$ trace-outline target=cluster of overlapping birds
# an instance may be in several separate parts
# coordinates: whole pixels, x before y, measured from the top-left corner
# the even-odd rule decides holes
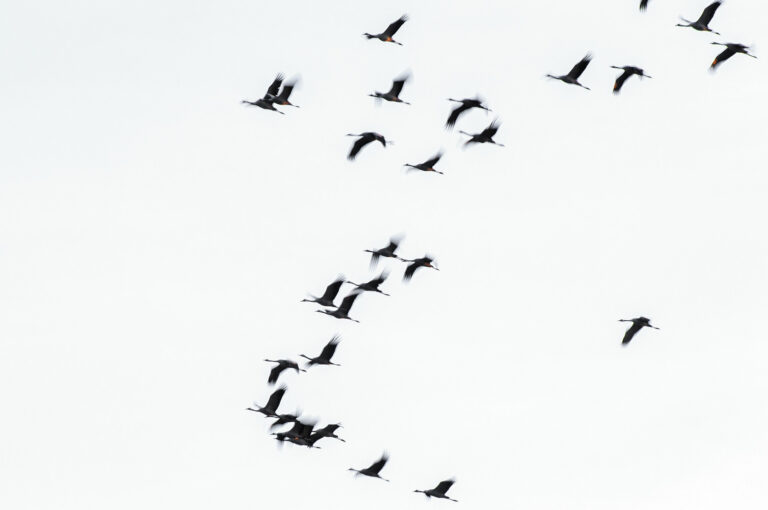
[[[256,404],[246,409],[274,419],[270,431],[290,423],[291,429],[271,433],[281,445],[286,442],[310,448],[320,448],[315,444],[326,437],[345,441],[336,434],[341,425],[335,422],[316,429],[316,423],[301,420],[299,412],[281,414],[278,409],[287,388],[283,386],[272,393],[264,407]],[[365,291],[388,295],[379,288],[389,277],[385,269],[379,275],[364,283],[354,283],[340,276],[328,286],[320,297],[311,296],[301,301],[315,303],[325,308],[316,311],[335,318],[360,322],[349,316],[353,304]],[[304,369],[295,361],[287,359],[264,360],[275,364],[269,375],[268,384],[275,384],[284,370],[304,372],[316,365],[339,365],[331,361],[341,340],[337,334],[322,349],[318,356],[312,357],[301,354],[307,361]],[[428,255],[414,259],[405,259],[396,255],[401,239],[394,236],[384,248],[363,251],[371,253],[371,268],[375,269],[380,257],[396,259],[407,263],[403,276],[403,281],[409,281],[417,270],[423,267],[435,269],[433,257]],[[278,75],[262,98],[244,103],[283,114],[276,106],[294,106],[289,99],[297,82],[285,82],[283,75]],[[445,126],[451,129],[463,113],[473,108],[491,111],[479,97],[465,99],[448,99],[459,104],[450,113]],[[719,35],[708,26],[722,1],[715,1],[706,7],[699,18],[694,22],[681,18],[684,23],[676,25]],[[365,132],[358,134],[348,134],[358,138],[353,144],[348,155],[348,160],[353,160],[366,145],[377,140],[385,147],[392,142],[379,133]],[[588,89],[578,81],[591,61],[589,53],[565,75],[545,75],[550,78]],[[404,75],[395,79],[389,91],[368,94],[378,100],[409,104],[399,97],[409,76]],[[748,52],[749,48],[744,44],[711,42],[726,47],[709,66],[714,69],[737,53],[756,58]],[[392,38],[408,19],[405,14],[378,34],[363,33],[366,38],[401,45]],[[492,140],[500,126],[495,119],[485,130],[475,134],[460,132],[470,137],[464,144],[487,143],[502,145]],[[650,78],[643,69],[633,66],[610,66],[623,72],[614,80],[613,93],[619,93],[626,80],[634,75]],[[633,319],[619,319],[632,324],[624,334],[621,345],[627,345],[639,331],[645,327],[659,329],[650,324],[650,319],[641,316]],[[385,452],[376,462],[363,469],[348,468],[359,475],[385,479],[379,474],[389,459]],[[446,479],[430,490],[415,490],[427,496],[455,501],[446,494],[454,483],[454,479]],[[438,153],[435,157],[416,165],[406,164],[409,170],[442,173],[434,168],[443,153]],[[354,287],[336,306],[335,301],[344,283]],[[648,0],[641,0],[640,11],[647,8]]]

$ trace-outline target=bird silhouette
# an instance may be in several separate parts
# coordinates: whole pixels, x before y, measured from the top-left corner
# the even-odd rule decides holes
[[[330,424],[315,430],[311,435],[310,439],[313,443],[320,439],[325,438],[333,438],[338,440],[342,442],[347,442],[343,439],[336,435],[335,431],[342,427],[341,424]]]
[[[276,366],[272,368],[269,375],[268,382],[270,384],[276,383],[280,375],[283,371],[287,369],[292,369],[297,371],[295,372],[305,372],[305,370],[301,369],[295,361],[283,359],[275,360],[265,359],[264,361],[272,363],[276,363]]]
[[[422,163],[415,165],[406,163],[404,166],[408,167],[408,171],[415,170],[419,170],[425,172],[432,172],[440,174],[444,173],[435,169],[434,166],[441,158],[443,154],[440,152],[432,158]]]
[[[622,345],[626,346],[640,330],[644,327],[649,327],[655,329],[660,329],[650,324],[650,319],[643,317],[639,317],[632,319],[620,319],[619,322],[631,322],[632,324],[625,334],[622,341]]]
[[[332,316],[336,318],[349,320],[360,323],[358,320],[350,318],[348,314],[354,302],[361,293],[358,291],[353,291],[344,298],[338,308],[334,310],[317,310],[317,312]]]
[[[276,414],[276,419],[270,426],[270,431],[280,426],[290,423],[294,423],[299,419],[301,412],[299,411],[294,412],[296,413]]]
[[[259,107],[263,109],[274,111],[281,114],[285,113],[278,110],[273,106],[279,94],[279,90],[284,78],[283,74],[278,74],[269,87],[265,95],[261,98],[254,101],[242,100],[241,103]],[[290,91],[289,89],[288,95],[290,95]],[[293,87],[291,84],[291,91]]]
[[[403,87],[409,78],[407,75],[401,77],[394,80],[390,89],[388,92],[380,92],[376,91],[372,94],[368,95],[375,98],[378,100],[383,99],[390,102],[396,102],[410,105],[410,103],[402,100],[399,97]]]
[[[448,100],[453,102],[462,103],[452,110],[446,122],[446,128],[452,128],[463,113],[473,108],[477,108],[485,110],[486,112],[490,112],[491,110],[482,104],[481,98],[467,99],[463,99],[459,100],[450,98]]]
[[[451,498],[446,495],[446,493],[451,487],[455,483],[455,479],[449,479],[440,482],[435,488],[426,490],[414,490],[414,492],[419,492],[424,494],[428,498],[435,497],[433,498],[446,499],[457,503],[457,500]]]
[[[756,56],[749,53],[749,46],[736,43],[727,43],[713,42],[710,44],[725,46],[726,48],[721,53],[716,56],[709,68],[714,71],[721,63],[727,60],[737,53],[743,54],[753,58],[757,58]]]
[[[644,73],[643,69],[637,67],[631,66],[611,66],[611,68],[623,70],[622,74],[618,76],[614,84],[613,91],[614,95],[619,93],[624,83],[627,79],[633,75],[637,75],[641,78],[652,78],[652,77]]]
[[[357,290],[374,292],[389,296],[389,294],[385,293],[378,288],[387,278],[389,273],[387,271],[383,271],[379,276],[366,282],[362,284],[358,284],[350,281],[346,281],[357,288]]]
[[[253,407],[245,408],[247,410],[263,414],[267,417],[278,417],[277,411],[281,401],[286,391],[286,387],[282,386],[271,394],[265,406],[260,406],[254,402]]]
[[[380,257],[393,258],[397,258],[396,252],[402,239],[399,237],[391,237],[389,243],[386,247],[380,249],[374,250],[363,250],[366,252],[371,253],[370,266],[371,270],[376,268],[379,258]]]
[[[697,20],[693,22],[686,19],[681,16],[680,19],[686,24],[678,24],[675,26],[684,27],[689,27],[695,30],[700,31],[710,32],[717,35],[721,35],[719,33],[712,30],[708,26],[718,8],[721,6],[722,2],[718,0],[708,5]]]
[[[495,119],[493,122],[480,133],[476,134],[472,134],[464,131],[459,132],[470,137],[464,144],[465,147],[473,143],[489,143],[503,147],[503,144],[495,142],[493,138],[499,129],[499,125]]]
[[[327,286],[322,296],[320,298],[310,295],[310,299],[302,299],[301,302],[312,302],[328,307],[335,307],[334,301],[339,292],[340,288],[347,281],[343,275],[339,275],[334,282]]]
[[[407,267],[404,273],[403,280],[407,282],[411,280],[416,270],[422,267],[426,267],[434,269],[439,270],[438,268],[433,265],[434,259],[428,255],[421,258],[413,259],[408,259],[398,258],[402,261],[411,263]]]
[[[310,357],[304,354],[299,355],[309,361],[306,365],[308,368],[314,365],[331,365],[340,366],[340,365],[331,361],[334,354],[340,341],[340,337],[338,335],[334,335],[328,343],[323,348],[319,356],[315,357]]]
[[[384,32],[377,34],[372,34],[366,33],[362,34],[368,39],[379,39],[380,41],[393,43],[398,45],[402,45],[401,43],[394,40],[393,37],[400,28],[408,19],[408,15],[403,15],[397,20],[393,22],[386,28]]]
[[[566,75],[556,76],[549,74],[545,76],[549,78],[562,81],[565,83],[579,86],[588,90],[592,90],[590,88],[583,85],[578,81],[579,78],[583,73],[593,58],[590,54],[588,54],[578,62]]]
[[[384,478],[380,476],[380,472],[389,460],[388,454],[386,452],[382,454],[381,458],[366,468],[359,470],[352,468],[350,468],[347,470],[355,472],[355,477],[362,475],[381,479],[389,483],[389,480]]]
[[[347,134],[347,136],[360,137],[354,143],[347,157],[350,161],[353,161],[362,148],[373,141],[377,141],[381,143],[383,147],[386,147],[389,142],[390,146],[394,143],[390,140],[386,140],[383,135],[373,132],[364,132],[359,134]]]

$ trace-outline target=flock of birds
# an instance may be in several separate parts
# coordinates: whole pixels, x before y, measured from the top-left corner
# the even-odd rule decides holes
[[[270,395],[265,405],[261,406],[255,403],[246,409],[273,419],[270,430],[286,425],[291,425],[290,429],[271,433],[280,445],[287,443],[317,449],[316,443],[325,438],[331,438],[346,442],[336,433],[342,427],[340,423],[332,423],[316,429],[316,422],[302,421],[300,412],[280,414],[279,407],[287,389],[282,385]],[[328,285],[320,297],[310,296],[301,301],[314,303],[324,308],[315,311],[335,318],[360,322],[349,315],[356,300],[366,291],[390,296],[379,288],[389,277],[389,272],[385,270],[365,283],[353,283],[341,275]],[[287,359],[265,359],[274,365],[269,374],[268,383],[273,386],[287,369],[303,373],[315,365],[340,366],[332,361],[340,342],[340,336],[334,335],[325,345],[318,356],[299,355],[308,361],[302,369],[297,361]],[[392,258],[408,264],[403,273],[403,281],[410,281],[419,268],[438,269],[430,255],[412,259],[403,258],[396,254],[402,238],[392,237],[385,248],[363,250],[370,254],[370,268],[375,270],[380,258]],[[289,100],[297,81],[286,82],[283,74],[278,74],[262,98],[242,103],[285,114],[275,106],[294,106]],[[491,111],[479,97],[448,100],[457,104],[450,113],[445,124],[448,129],[453,128],[464,113],[473,108]],[[696,21],[683,20],[677,26],[718,34],[708,26],[723,1],[715,1],[708,5]],[[363,148],[373,142],[378,142],[384,147],[393,143],[375,131],[346,135],[357,138],[347,156],[353,161]],[[375,91],[369,95],[379,101],[411,104],[399,98],[409,77],[404,75],[393,80],[391,88],[386,92]],[[566,74],[557,76],[547,73],[546,77],[591,90],[578,81],[593,58],[588,54]],[[710,66],[713,70],[737,53],[756,58],[744,44],[711,42],[726,47],[714,60]],[[495,120],[479,133],[459,132],[469,137],[464,144],[487,143],[504,146],[493,139],[499,128],[499,121]],[[393,38],[409,18],[403,15],[378,34],[364,33],[364,37],[398,45],[403,45]],[[643,69],[633,66],[610,66],[622,71],[613,84],[613,92],[617,95],[630,77],[651,78]],[[642,317],[619,320],[631,324],[624,334],[621,344],[627,346],[642,328],[660,329],[650,324],[650,319]],[[388,481],[380,475],[390,458],[386,452],[379,459],[363,469],[348,468],[356,474]],[[456,480],[452,478],[439,482],[434,488],[414,491],[423,494],[427,497],[457,501],[446,495]],[[434,168],[444,154],[440,152],[430,159],[418,164],[405,163],[407,169],[425,172],[444,173]],[[336,305],[337,298],[344,284],[352,285],[353,289]],[[639,10],[644,11],[648,5],[648,0],[641,0]]]

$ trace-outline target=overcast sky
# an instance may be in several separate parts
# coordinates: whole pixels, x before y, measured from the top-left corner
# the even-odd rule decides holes
[[[450,492],[464,509],[498,507],[531,510],[764,509],[768,503],[768,346],[763,326],[768,306],[766,87],[765,2],[728,0],[710,23],[723,37],[675,27],[679,15],[696,20],[706,0],[651,0],[647,13],[639,14],[636,1],[427,2],[91,1],[7,2],[0,18],[0,380],[0,506],[17,510],[176,508],[259,509],[289,503],[296,508],[415,509],[454,505],[411,493],[454,475],[458,481]],[[243,410],[253,401],[267,401],[267,358],[313,355],[337,332],[342,338],[334,366],[282,376],[288,388],[281,411],[301,410],[324,423],[340,421],[346,443],[324,440],[317,451],[290,445],[279,451],[263,417]],[[381,287],[392,297],[366,293],[351,310],[360,325],[317,314],[302,298],[322,290],[339,272],[356,281],[370,277],[366,248],[380,247],[401,232],[403,257],[435,254],[440,271],[420,270],[408,285],[401,283],[403,263],[384,259],[393,276]],[[463,136],[443,129],[453,98],[480,94],[495,113],[468,112],[457,128],[477,133],[498,115],[500,146],[478,145],[462,150]],[[277,71],[301,78],[285,116],[239,104],[262,95]],[[345,160],[353,132],[375,130],[396,141],[394,147],[367,146],[353,164]],[[737,55],[710,74],[716,40],[754,44],[759,60]],[[564,74],[590,50],[595,59],[580,79],[591,91],[544,79],[545,73]],[[366,94],[388,90],[392,78],[407,70],[413,74],[400,96],[413,106],[376,102]],[[403,47],[363,39],[362,32],[379,32],[405,12],[411,17],[397,35]],[[386,449],[392,457],[382,474],[393,482],[354,477],[345,469],[366,467]],[[617,72],[609,65],[638,65],[654,79],[629,79],[619,97],[610,93]],[[619,344],[627,325],[616,320],[647,315],[661,330],[642,330],[626,349]],[[442,175],[403,172],[402,164],[424,161],[443,148]]]

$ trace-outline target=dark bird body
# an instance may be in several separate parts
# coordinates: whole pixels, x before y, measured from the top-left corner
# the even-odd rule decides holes
[[[610,66],[615,69],[623,70],[623,72],[615,81],[613,89],[613,94],[618,94],[626,80],[633,75],[637,75],[641,78],[651,78],[651,76],[645,74],[643,69],[637,67],[631,66]]]
[[[280,92],[280,87],[283,83],[284,77],[282,74],[278,74],[269,87],[265,95],[261,98],[255,101],[250,101],[244,100],[240,102],[283,114],[285,113],[278,110],[273,106],[276,104],[281,105],[296,106],[287,101],[295,85],[294,81],[283,86],[282,92]]]
[[[392,144],[392,142],[385,139],[383,135],[373,132],[365,132],[360,134],[347,134],[347,136],[351,136],[360,137],[354,143],[348,155],[348,159],[351,161],[355,159],[357,155],[363,147],[372,142],[377,141],[381,143],[383,147],[386,147],[388,143]]]
[[[737,53],[743,54],[753,58],[757,58],[756,56],[749,53],[749,47],[745,45],[736,43],[725,43],[713,42],[710,44],[725,46],[726,48],[719,54],[715,58],[710,66],[711,70],[715,70],[721,63],[727,60]]]
[[[296,370],[296,373],[306,371],[301,369],[295,361],[283,359],[277,360],[273,360],[265,359],[264,361],[278,364],[271,370],[268,380],[268,384],[272,384],[276,383],[280,375],[284,370],[291,369]]]
[[[447,492],[456,481],[452,479],[448,479],[440,482],[435,488],[426,490],[417,490],[413,491],[423,493],[426,497],[431,498],[431,497],[450,500],[451,501],[457,502],[457,500],[451,498],[446,495]]]
[[[294,414],[289,413],[283,414],[279,414],[274,417],[278,418],[270,425],[270,430],[274,429],[280,426],[290,423],[295,423],[299,418],[300,413],[298,411]]]
[[[469,145],[473,143],[489,143],[503,147],[505,145],[495,142],[493,139],[499,128],[499,126],[494,120],[488,127],[484,129],[481,133],[475,134],[468,133],[464,131],[460,131],[460,133],[471,137],[465,142],[465,146]]]
[[[264,414],[267,417],[278,417],[277,411],[281,401],[287,389],[283,386],[273,392],[270,396],[266,405],[262,407],[255,403],[252,405],[255,407],[250,407],[245,410],[247,410]]]
[[[314,365],[330,365],[341,366],[331,361],[334,354],[340,341],[339,335],[335,335],[323,348],[319,356],[313,358],[302,354],[300,356],[308,360],[307,367],[310,367]]]
[[[444,173],[435,169],[434,166],[438,163],[442,156],[442,153],[438,153],[437,155],[430,159],[422,163],[416,165],[410,164],[404,164],[410,170],[419,170],[425,172],[434,172],[440,174]]]
[[[565,75],[557,76],[549,74],[545,75],[549,78],[558,80],[590,90],[589,88],[581,84],[578,80],[585,70],[591,61],[592,57],[589,53],[583,58]]]
[[[366,33],[362,34],[369,40],[375,38],[380,40],[380,41],[393,43],[398,45],[402,45],[401,43],[394,40],[393,37],[400,28],[408,19],[407,15],[403,15],[397,20],[390,24],[385,30],[385,31],[379,34],[372,34]]]
[[[392,86],[388,92],[381,92],[375,91],[374,93],[369,95],[377,99],[383,99],[390,102],[396,102],[405,104],[409,105],[411,104],[399,98],[399,94],[400,94],[404,85],[409,78],[405,76],[392,81]]]
[[[433,264],[434,259],[428,256],[423,257],[415,259],[404,259],[400,258],[400,260],[411,263],[407,267],[404,273],[403,280],[406,281],[410,281],[414,275],[415,271],[421,267],[426,267],[438,270]]]
[[[325,438],[333,438],[338,440],[342,442],[347,442],[343,439],[336,435],[336,430],[340,429],[342,424],[330,424],[314,431],[311,436],[310,439],[313,443],[320,439]]]
[[[325,307],[335,307],[334,301],[339,292],[340,288],[347,281],[343,275],[339,275],[335,281],[329,285],[327,287],[321,297],[310,296],[311,299],[302,299],[302,302],[313,302]]]
[[[452,110],[446,122],[446,128],[452,128],[463,113],[473,108],[478,108],[490,112],[491,110],[482,104],[482,102],[479,98],[458,100],[450,98],[447,100],[454,102],[461,103],[460,105]]]
[[[370,267],[374,270],[380,257],[393,258],[397,258],[396,252],[402,239],[395,237],[391,237],[389,243],[387,246],[383,248],[375,250],[363,250],[366,252],[371,253]]]
[[[650,319],[643,317],[639,317],[632,319],[621,319],[620,322],[632,322],[632,324],[625,334],[622,341],[622,345],[627,345],[640,330],[644,327],[649,327],[655,329],[660,329],[650,324]]]
[[[388,275],[387,271],[383,271],[379,276],[366,282],[362,284],[359,284],[349,281],[346,282],[353,285],[360,291],[367,291],[379,293],[389,297],[389,294],[385,293],[378,288],[387,279]]]
[[[312,441],[312,434],[314,426],[314,423],[304,423],[297,420],[289,431],[274,433],[275,439],[281,442],[287,441],[302,446],[306,446],[310,448],[320,448],[313,445],[316,440]]]
[[[693,22],[681,17],[681,20],[686,24],[678,24],[675,26],[684,27],[689,27],[699,31],[711,32],[717,35],[721,35],[719,33],[712,30],[708,26],[712,19],[715,13],[722,3],[723,2],[718,0],[712,3],[705,8],[698,20]]]
[[[378,478],[383,480],[389,482],[389,480],[383,478],[379,474],[388,461],[389,457],[385,452],[380,459],[375,462],[365,469],[359,470],[352,468],[347,469],[356,473],[355,476],[362,475],[370,477]]]
[[[339,319],[347,319],[355,322],[359,322],[358,320],[350,318],[348,314],[354,302],[361,293],[362,292],[354,291],[344,298],[338,308],[334,310],[317,310],[317,312],[326,314]]]

